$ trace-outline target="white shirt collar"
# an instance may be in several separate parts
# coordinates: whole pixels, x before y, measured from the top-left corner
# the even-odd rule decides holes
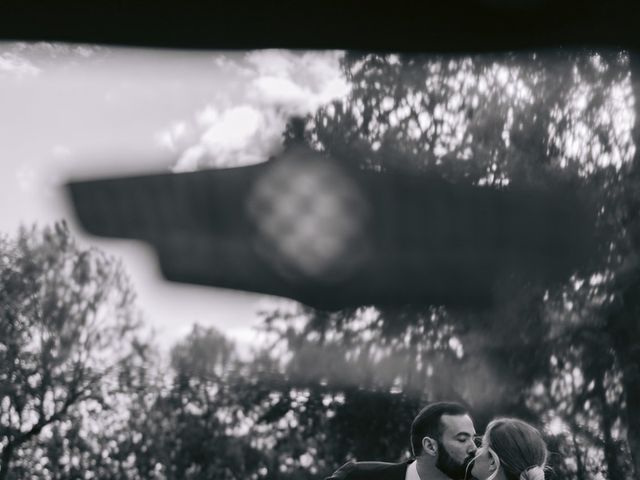
[[[417,471],[417,463],[418,462],[414,461],[413,462],[409,464],[406,471],[405,480],[420,480],[420,478]]]

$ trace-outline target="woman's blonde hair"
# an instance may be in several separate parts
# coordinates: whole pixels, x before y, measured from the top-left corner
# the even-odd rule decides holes
[[[497,469],[502,466],[507,480],[544,480],[545,476],[544,472],[548,454],[546,444],[541,434],[536,428],[521,420],[513,418],[500,418],[492,421],[487,427],[484,439],[491,455],[496,463]]]

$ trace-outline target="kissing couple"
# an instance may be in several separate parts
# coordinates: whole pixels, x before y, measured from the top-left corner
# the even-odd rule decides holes
[[[422,409],[412,422],[410,440],[413,458],[403,463],[392,463],[372,461],[362,462],[348,462],[325,480],[463,480],[468,477],[480,480],[544,480],[547,457],[547,448],[540,431],[523,421],[513,418],[498,418],[491,421],[481,439],[477,437],[473,422],[467,409],[458,403],[438,402],[429,405]]]

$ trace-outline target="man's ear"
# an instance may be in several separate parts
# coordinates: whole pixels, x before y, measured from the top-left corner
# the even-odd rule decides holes
[[[430,437],[426,436],[425,436],[422,441],[422,446],[425,452],[430,455],[433,456],[437,456],[438,452],[438,444],[436,440]]]

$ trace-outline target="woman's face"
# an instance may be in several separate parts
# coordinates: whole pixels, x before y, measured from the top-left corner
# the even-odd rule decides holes
[[[489,479],[496,470],[496,463],[484,438],[483,440],[482,447],[478,448],[471,472],[473,477],[479,480],[484,480]]]

